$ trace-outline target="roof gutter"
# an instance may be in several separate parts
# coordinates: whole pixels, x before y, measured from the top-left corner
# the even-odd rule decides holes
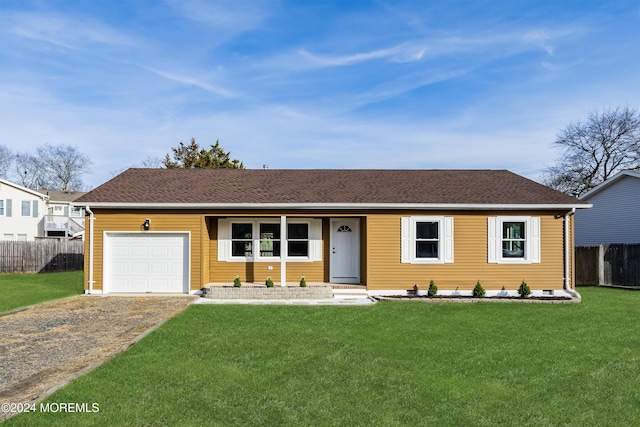
[[[103,202],[92,202],[93,208],[121,209],[203,209],[261,209],[265,210],[290,209],[306,209],[361,210],[369,209],[380,210],[405,210],[409,209],[428,210],[520,210],[524,209],[535,210],[550,210],[591,208],[592,204],[463,204],[456,204],[404,203],[267,203],[151,203]]]

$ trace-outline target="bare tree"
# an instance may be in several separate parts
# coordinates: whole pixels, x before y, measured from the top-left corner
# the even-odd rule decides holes
[[[134,167],[147,168],[161,168],[163,165],[163,161],[161,158],[154,156],[149,156],[144,160],[142,161],[137,165]]]
[[[28,188],[39,189],[44,187],[43,177],[41,173],[42,167],[37,157],[27,153],[22,153],[18,152],[15,157],[15,174],[21,185]]]
[[[16,157],[16,174],[22,182],[22,185],[32,188],[44,188],[64,191],[71,190],[83,190],[82,176],[89,171],[91,163],[88,157],[80,152],[76,147],[68,145],[59,145],[55,146],[47,144],[37,148],[36,155],[25,153],[19,153]]]
[[[592,112],[586,121],[573,123],[568,126],[557,135],[554,145],[561,147],[562,153],[555,165],[548,168],[543,177],[543,183],[551,187],[569,194],[580,195],[585,193],[613,175],[623,170],[640,168],[640,115],[636,109],[620,107],[599,112]]]
[[[126,169],[131,168],[162,168],[164,164],[164,160],[158,157],[154,156],[150,156],[138,163],[132,165],[128,167],[117,169],[109,171],[109,176],[114,177],[125,171]]]
[[[10,149],[3,145],[0,145],[0,178],[6,178],[9,170],[14,159],[14,155]]]

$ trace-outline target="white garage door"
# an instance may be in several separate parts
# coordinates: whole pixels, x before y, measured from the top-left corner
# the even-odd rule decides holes
[[[119,292],[128,292],[145,293],[149,292],[166,293],[188,293],[189,234],[185,233],[106,233],[104,245],[104,281],[106,293]]]

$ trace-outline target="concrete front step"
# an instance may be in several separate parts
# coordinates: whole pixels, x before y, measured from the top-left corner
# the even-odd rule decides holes
[[[351,299],[368,298],[368,294],[366,289],[333,289],[334,298],[347,299]]]

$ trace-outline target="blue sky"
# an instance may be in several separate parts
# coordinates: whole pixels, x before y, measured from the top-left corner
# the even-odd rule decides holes
[[[117,172],[153,156],[161,157],[180,142],[194,137],[202,147],[216,141],[251,168],[369,168],[505,168],[536,180],[558,155],[552,144],[557,131],[597,109],[628,105],[637,108],[640,97],[640,5],[637,1],[244,1],[167,0],[93,1],[0,0],[0,145],[28,152],[46,143],[75,145],[93,161],[92,172],[83,178],[89,186],[99,185]]]

